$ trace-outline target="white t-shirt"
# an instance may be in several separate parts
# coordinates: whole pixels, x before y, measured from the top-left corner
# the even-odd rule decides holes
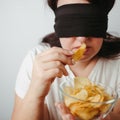
[[[119,59],[113,60],[103,59],[99,59],[92,71],[88,77],[90,80],[95,81],[99,81],[103,83],[107,86],[110,86],[118,91],[119,96],[120,98],[120,57]],[[15,89],[16,93],[20,98],[24,98],[24,97],[26,94],[29,87],[29,85],[31,81],[31,77],[33,61],[35,56],[36,55],[46,50],[51,47],[49,45],[45,43],[41,43],[41,44],[37,46],[30,51],[29,51],[22,64],[17,77]],[[50,116],[50,120],[61,120],[59,114],[56,109],[54,104],[56,103],[54,102],[58,102],[61,100],[61,96],[59,88],[60,83],[63,81],[67,81],[66,77],[63,76],[62,78],[56,78],[54,82],[52,83],[51,88],[47,96],[46,97],[46,101],[48,108]],[[71,78],[74,78],[74,75],[70,69],[68,65],[66,65],[66,68],[69,74],[70,79]]]

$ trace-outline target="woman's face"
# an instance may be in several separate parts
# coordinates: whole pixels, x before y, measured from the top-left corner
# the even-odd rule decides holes
[[[86,50],[83,56],[83,59],[88,60],[89,60],[95,56],[99,51],[101,48],[103,42],[103,38],[88,37],[70,37],[66,38],[60,38],[60,41],[62,48],[73,51],[73,52],[77,50],[81,45],[83,43],[87,44],[86,45]]]
[[[84,55],[81,60],[84,59],[82,60],[86,59],[84,60],[89,60],[95,56],[99,51],[101,47],[103,42],[103,38],[89,37],[70,37],[66,38],[60,38],[60,42],[62,47],[65,49],[66,49],[70,50],[74,52],[75,51],[80,47],[82,43],[85,43],[86,45],[86,50],[84,54]],[[57,5],[58,7],[63,5],[66,4],[80,3],[84,3],[89,4],[89,0],[58,0],[58,4]]]

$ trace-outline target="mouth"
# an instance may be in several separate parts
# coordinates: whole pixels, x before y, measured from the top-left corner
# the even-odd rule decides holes
[[[73,52],[77,51],[80,47],[79,45],[78,47],[74,47],[72,50],[72,52]],[[91,47],[90,46],[86,46],[85,52],[89,52],[88,51]]]
[[[74,53],[81,47],[76,47],[72,49],[73,54]]]
[[[76,60],[76,62],[81,59],[84,54],[84,53],[86,49],[86,44],[82,44],[81,47],[78,47],[77,50],[75,48],[74,50],[76,50],[74,53],[72,57],[75,62]]]
[[[84,53],[84,55],[88,54],[91,48],[92,47],[86,47],[86,49]]]

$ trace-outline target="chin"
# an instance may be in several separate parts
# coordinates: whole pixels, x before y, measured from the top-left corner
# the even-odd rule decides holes
[[[86,56],[82,56],[84,57],[80,59],[80,62],[87,62],[91,61],[94,57],[95,56],[88,56],[90,57]]]

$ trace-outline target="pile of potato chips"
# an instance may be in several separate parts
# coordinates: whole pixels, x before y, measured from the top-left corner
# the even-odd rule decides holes
[[[74,80],[74,87],[67,86],[64,88],[64,92],[68,95],[72,96],[71,97],[67,96],[64,96],[64,100],[65,104],[70,110],[72,114],[78,117],[83,120],[91,120],[99,116],[103,113],[107,111],[111,105],[109,104],[103,104],[103,102],[113,99],[109,94],[105,92],[105,90],[102,86],[98,85],[95,84],[91,82],[86,78],[76,77]],[[75,98],[77,99],[74,99]]]
[[[86,49],[86,44],[83,43],[80,48],[76,51],[75,52],[72,57],[75,62],[76,62],[81,59]]]

